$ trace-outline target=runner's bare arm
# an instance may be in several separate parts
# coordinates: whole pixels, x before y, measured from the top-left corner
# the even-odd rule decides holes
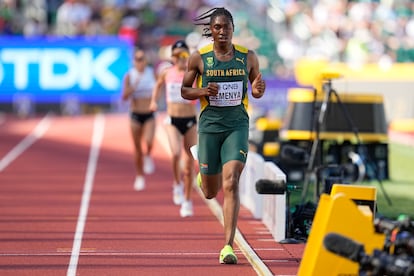
[[[200,53],[197,51],[190,56],[188,63],[188,68],[184,76],[181,90],[181,94],[183,98],[190,100],[194,100],[204,96],[209,96],[218,94],[218,85],[215,83],[209,83],[207,87],[200,88],[196,87],[196,88],[192,86],[197,77],[203,73],[203,62]]]
[[[122,94],[122,98],[123,100],[127,100],[131,95],[133,93],[134,89],[130,84],[130,78],[128,73],[124,76],[123,83]]]
[[[262,75],[259,69],[259,64],[257,56],[253,51],[249,50],[248,55],[248,64],[249,78],[251,85],[252,93],[251,91],[253,98],[258,98],[262,97],[265,91],[266,86],[265,82],[262,78]]]
[[[160,73],[156,80],[156,82],[154,86],[152,91],[152,95],[150,105],[150,110],[153,111],[157,111],[158,107],[158,103],[157,105],[159,99],[160,93],[162,87],[165,83],[165,78],[168,68],[167,68]]]

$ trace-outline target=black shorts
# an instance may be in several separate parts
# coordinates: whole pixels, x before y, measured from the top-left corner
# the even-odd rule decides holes
[[[191,116],[193,117],[170,117],[169,120],[171,125],[172,125],[183,135],[193,126],[197,124],[197,121],[196,116]]]
[[[154,119],[154,114],[153,112],[147,113],[143,113],[131,112],[130,115],[131,120],[135,122],[141,124],[143,124],[147,121],[151,119]]]

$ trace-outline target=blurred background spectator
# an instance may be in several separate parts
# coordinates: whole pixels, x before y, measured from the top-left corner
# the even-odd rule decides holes
[[[178,38],[187,38],[189,44],[194,47],[200,43],[201,37],[197,34],[202,30],[196,30],[192,20],[196,15],[208,8],[218,6],[224,6],[232,12],[236,21],[235,41],[247,45],[258,53],[263,71],[268,74],[287,78],[292,77],[295,61],[302,57],[319,58],[348,63],[353,66],[358,66],[364,63],[379,63],[382,67],[397,62],[414,62],[414,0],[365,0],[357,1],[335,0],[299,1],[291,0],[269,0],[233,1],[199,0],[190,1],[182,0],[171,1],[157,0],[0,0],[0,35],[22,35],[26,36],[59,35],[65,36],[92,35],[117,35],[146,50],[156,58],[162,59],[162,46],[170,44]]]
[[[84,35],[88,33],[88,30],[92,24],[92,4],[84,0],[65,0],[58,8],[56,14],[55,34],[60,35],[71,36],[78,35]]]

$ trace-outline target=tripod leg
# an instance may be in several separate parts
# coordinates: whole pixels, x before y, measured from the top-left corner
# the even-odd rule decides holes
[[[324,122],[329,100],[332,92],[331,86],[331,82],[329,81],[323,85],[323,89],[325,92],[324,99],[321,106],[319,114],[318,121],[316,125],[316,136],[312,144],[311,152],[309,162],[305,176],[304,184],[301,196],[301,201],[303,204],[308,191],[310,179],[310,174],[314,172],[316,153],[317,155],[320,139],[320,129]],[[314,199],[317,200],[318,195],[316,194],[317,188],[315,190]],[[315,185],[319,185],[316,182]]]
[[[360,142],[358,131],[354,123],[345,106],[342,102],[339,96],[335,90],[331,89],[332,93],[334,94],[346,120],[347,120],[349,126],[352,130],[353,131],[357,141],[358,145],[362,145],[361,140]],[[383,184],[379,176],[378,170],[375,164],[373,164],[373,167],[376,178],[379,184],[381,190],[389,206],[393,206],[391,200],[385,190],[383,186]],[[364,162],[365,164],[363,165],[367,166],[366,162]],[[367,153],[367,157],[369,158],[369,156]],[[365,161],[365,158],[362,159]]]
[[[284,244],[297,244],[302,242],[294,238],[292,234],[293,228],[293,224],[292,213],[290,209],[290,192],[288,191],[286,191],[287,199],[286,203],[287,217],[287,223],[286,221],[287,226],[286,230],[287,234],[286,235],[286,239],[280,241],[279,243]]]
[[[312,145],[310,157],[307,169],[305,175],[304,185],[302,191],[301,196],[301,200],[302,204],[304,203],[309,187],[311,175],[313,171],[314,166],[314,162],[318,147],[319,141],[319,139],[315,139]]]

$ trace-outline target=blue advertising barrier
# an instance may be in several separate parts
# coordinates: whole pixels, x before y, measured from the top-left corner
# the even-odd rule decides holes
[[[276,77],[265,77],[266,85],[266,91],[262,98],[256,99],[250,96],[249,101],[254,108],[262,110],[259,113],[265,114],[271,117],[281,118],[283,117],[288,105],[288,101],[287,97],[289,88],[294,88],[299,86],[295,79],[280,79]]]
[[[57,37],[29,38],[9,36],[11,37],[0,37],[0,103],[11,103],[16,95],[28,95],[37,103],[58,103],[66,96],[78,97],[80,102],[91,103],[109,103],[116,96],[120,94],[123,76],[130,67],[133,47],[130,43],[116,37],[89,37],[69,38]]]

